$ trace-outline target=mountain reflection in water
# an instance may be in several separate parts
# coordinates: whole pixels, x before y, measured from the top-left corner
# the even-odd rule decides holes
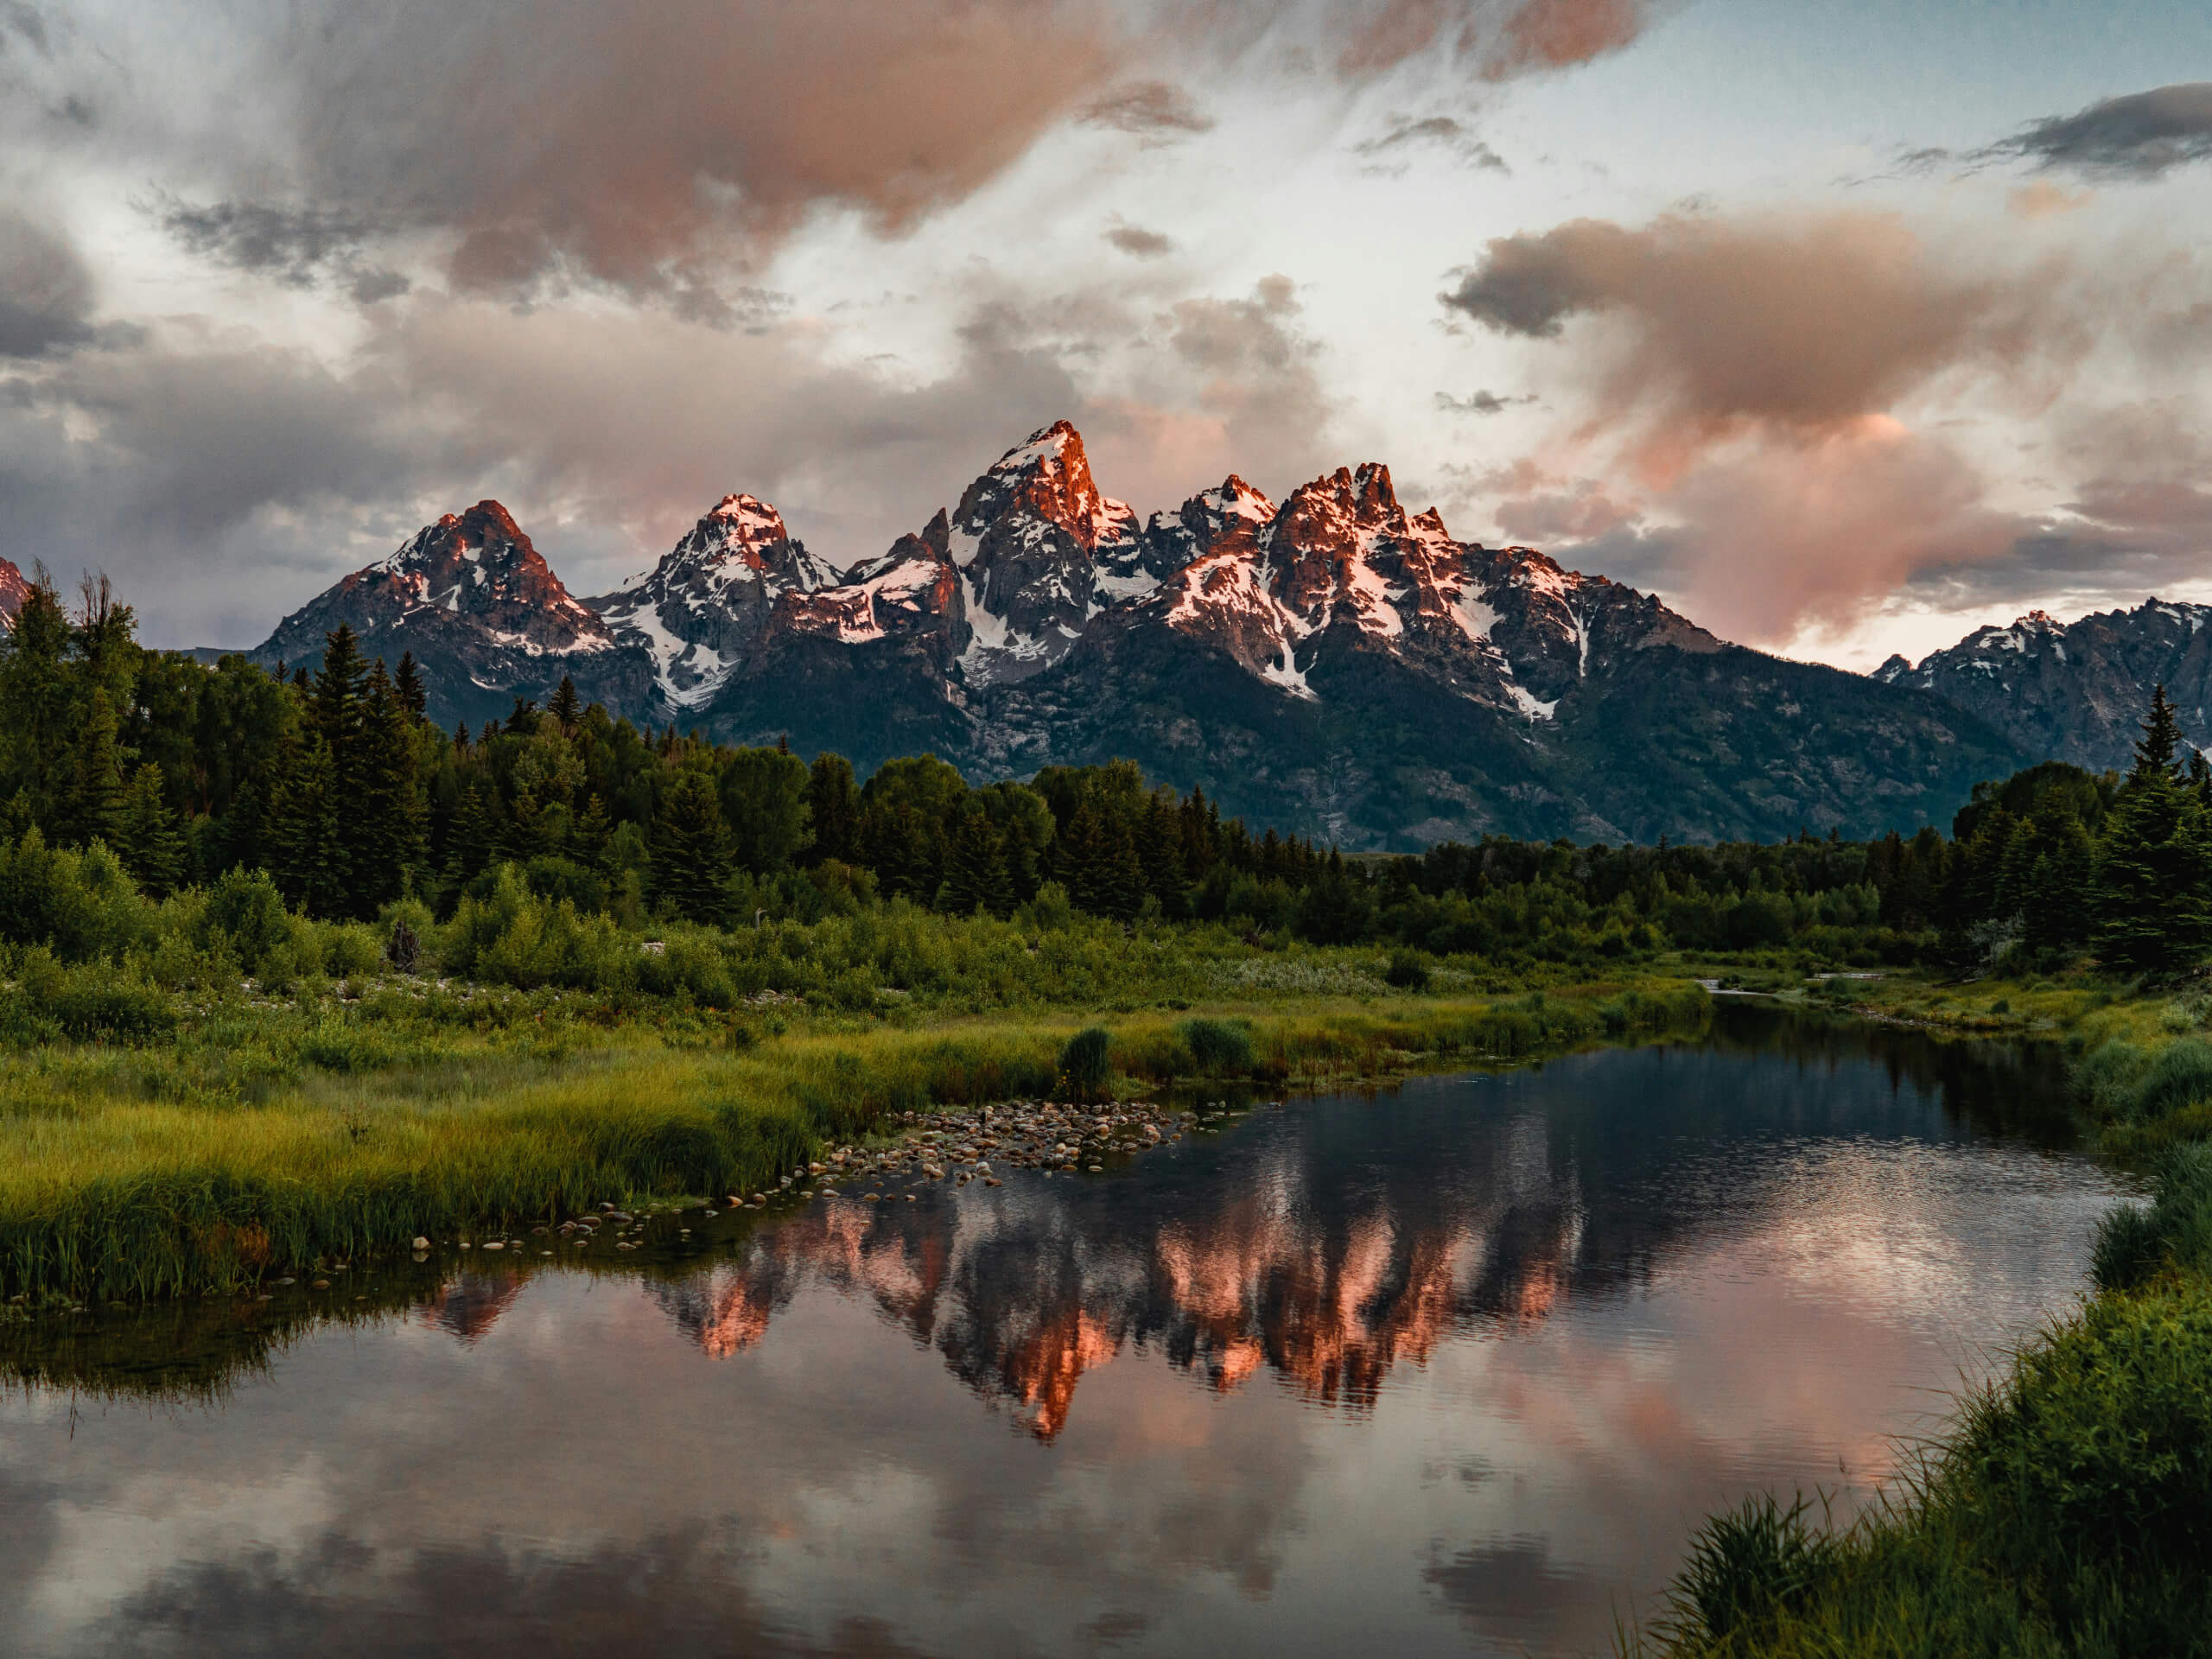
[[[1923,1427],[1946,1389],[2074,1295],[2110,1181],[2057,1145],[2051,1069],[2033,1054],[1729,1008],[1706,1044],[1593,1052],[1525,1071],[1418,1080],[1376,1096],[1294,1102],[1096,1176],[918,1188],[913,1204],[840,1197],[777,1221],[726,1216],[684,1247],[582,1266],[529,1257],[360,1285],[345,1310],[205,1305],[99,1323],[0,1351],[22,1382],[0,1412],[0,1600],[26,1653],[586,1651],[625,1638],[677,1653],[1502,1652],[1592,1650],[1662,1583],[1697,1516],[1752,1488],[1823,1487],[1849,1512],[1893,1465],[1891,1436]]]

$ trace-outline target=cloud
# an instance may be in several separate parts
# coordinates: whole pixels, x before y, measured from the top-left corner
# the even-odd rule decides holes
[[[1168,82],[1150,79],[1116,88],[1084,106],[1079,118],[1086,124],[1138,134],[1153,142],[1164,142],[1211,130],[1216,123],[1199,110],[1186,90]]]
[[[334,281],[359,303],[372,303],[404,294],[412,286],[407,276],[370,261],[364,249],[382,232],[375,221],[354,213],[232,200],[198,205],[164,194],[149,209],[162,227],[189,252],[227,266],[266,275],[289,286],[306,289],[320,281]]]
[[[1119,250],[1137,258],[1152,258],[1164,256],[1173,251],[1175,245],[1173,238],[1162,233],[1124,223],[1116,223],[1103,232],[1104,239]]]
[[[1434,396],[1434,406],[1440,412],[1452,414],[1490,415],[1502,412],[1510,408],[1533,404],[1538,401],[1534,393],[1509,397],[1484,390],[1478,390],[1463,398],[1440,391]]]
[[[1622,48],[1641,36],[1655,8],[1642,0],[1352,0],[1330,8],[1332,33],[1344,40],[1334,59],[1338,73],[1355,79],[1381,73],[1430,51],[1443,50],[1491,80],[1568,67]]]
[[[2094,175],[2150,179],[2187,163],[2212,158],[2212,81],[2167,86],[2094,104],[2072,115],[2038,119],[1981,154],[2027,160],[2044,168],[2063,168]]]
[[[2190,377],[2206,346],[2204,276],[2191,261],[2153,247],[2108,247],[2095,264],[1952,245],[1938,255],[1897,218],[1853,213],[1807,219],[1669,215],[1638,228],[1587,219],[1495,241],[1440,299],[1450,315],[1555,354],[1564,423],[1518,475],[1492,474],[1491,516],[1509,534],[1551,543],[1584,563],[1659,588],[1701,623],[1754,643],[1844,632],[1887,596],[1924,582],[2049,592],[2052,559],[2177,563],[2212,545],[2199,518],[2202,456],[2183,451],[2201,411],[2183,395],[2126,421],[2112,419],[2111,391],[2145,375]],[[1946,429],[2002,414],[2058,442],[2045,462],[2085,482],[2038,510],[1999,503],[1985,472],[1988,454]]]
[[[579,280],[649,298],[708,294],[762,241],[779,237],[818,207],[849,208],[888,234],[988,181],[1088,100],[1125,60],[1129,45],[1106,13],[1023,0],[919,0],[889,9],[868,0],[671,0],[648,7],[608,8],[592,0],[491,0],[457,10],[435,0],[401,0],[369,10],[333,0],[308,0],[290,27],[239,36],[241,90],[282,139],[263,143],[200,134],[195,145],[253,188],[172,217],[188,245],[289,276],[323,263],[331,248],[365,227],[442,237],[450,280],[467,289],[527,293],[543,281]]]
[[[2090,191],[2069,191],[2048,181],[2037,180],[2015,188],[2007,194],[2007,207],[2015,216],[2028,221],[2054,217],[2081,209],[2096,200]]]
[[[1278,273],[1262,279],[1247,298],[1230,300],[1199,298],[1182,301],[1173,307],[1170,343],[1177,357],[1200,376],[1194,402],[1220,423],[1220,448],[1230,464],[1256,472],[1262,464],[1277,470],[1317,454],[1319,440],[1332,412],[1315,366],[1319,346],[1299,327],[1301,311],[1292,279]]]
[[[1678,467],[1705,444],[1762,427],[1811,441],[1885,410],[1940,376],[1970,369],[2003,373],[2079,343],[2055,296],[2063,270],[2050,264],[1997,276],[1964,274],[1934,258],[1900,219],[1862,213],[1738,222],[1671,214],[1638,230],[1595,219],[1574,220],[1542,234],[1500,238],[1440,301],[1450,311],[1504,335],[1556,340],[1576,317],[1612,324],[1577,358],[1594,379],[1593,429],[1632,434],[1641,464],[1656,477]]]
[[[1371,157],[1386,156],[1414,147],[1427,146],[1444,149],[1470,166],[1510,173],[1507,164],[1488,144],[1474,137],[1462,123],[1450,116],[1436,115],[1421,118],[1395,118],[1388,131],[1353,146],[1354,153]],[[1371,170],[1394,170],[1379,167]]]
[[[33,358],[58,348],[79,345],[92,338],[92,280],[80,254],[59,231],[38,223],[20,212],[0,206],[0,358]]]

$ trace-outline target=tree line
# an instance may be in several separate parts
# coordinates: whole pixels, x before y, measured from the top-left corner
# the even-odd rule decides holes
[[[539,896],[640,925],[659,917],[727,926],[888,899],[960,915],[1058,906],[1116,920],[1222,921],[1259,939],[1294,935],[1319,944],[1390,943],[1433,955],[1570,958],[1681,948],[1730,951],[1801,946],[1859,960],[2058,963],[2088,954],[2131,973],[2174,973],[2212,954],[2212,769],[2183,747],[2161,688],[2129,771],[2099,775],[2054,761],[1978,786],[1951,826],[1854,843],[1804,834],[1782,843],[1621,847],[1488,838],[1409,855],[1352,857],[1223,816],[1216,802],[1150,784],[1132,763],[1043,770],[1028,780],[975,785],[933,755],[892,760],[862,782],[842,756],[728,745],[614,718],[563,683],[543,709],[519,699],[506,720],[445,732],[429,722],[415,663],[365,661],[349,628],[334,630],[315,666],[270,671],[236,655],[212,665],[137,645],[132,610],[92,578],[68,607],[41,571],[0,646],[0,840],[106,845],[154,899],[240,868],[266,870],[289,906],[316,918],[372,918],[404,895],[445,914],[512,865]]]

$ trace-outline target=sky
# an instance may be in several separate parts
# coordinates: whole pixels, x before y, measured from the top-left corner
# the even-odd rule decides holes
[[[1073,419],[1103,487],[1149,513],[1236,473],[1276,496],[1341,465],[1385,461],[1409,510],[1435,504],[1462,539],[1525,544],[1651,592],[1727,639],[1862,670],[2039,607],[2060,616],[2212,591],[2212,8],[2176,0],[0,0],[0,557],[113,576],[152,645],[241,645],[439,514],[499,498],[578,594],[602,594],[650,564],[724,493],[752,491],[833,563],[878,554],[1039,425]]]

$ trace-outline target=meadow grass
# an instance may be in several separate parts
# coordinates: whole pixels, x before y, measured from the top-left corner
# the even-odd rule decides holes
[[[719,1014],[544,992],[429,1008],[393,990],[353,1007],[224,1005],[157,1040],[128,1045],[48,1042],[0,1067],[0,1294],[10,1299],[144,1299],[229,1289],[315,1262],[404,1249],[412,1238],[556,1220],[597,1205],[761,1191],[823,1148],[894,1125],[900,1113],[1054,1094],[1068,1040],[1084,1026],[1104,1026],[1113,1089],[1135,1094],[1234,1070],[1266,1087],[1300,1088],[1433,1065],[1518,1060],[1592,1042],[1702,1027],[1709,1005],[1696,986],[1611,982],[1499,1000],[1397,995],[993,1016],[900,1010],[889,1018],[780,1009]]]

